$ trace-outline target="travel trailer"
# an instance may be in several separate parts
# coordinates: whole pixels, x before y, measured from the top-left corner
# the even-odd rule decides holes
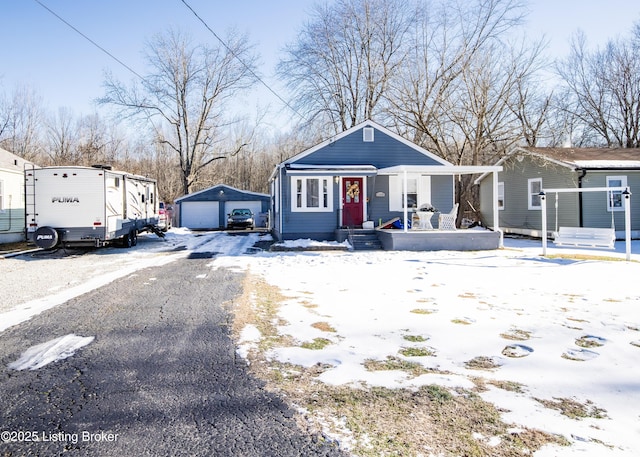
[[[110,244],[119,244],[125,247],[136,245],[138,233],[148,231],[164,236],[157,226],[159,214],[156,180],[120,171],[114,171],[108,166],[83,167],[79,166],[28,167],[25,171],[25,192],[27,239],[45,250],[57,247],[98,247]]]

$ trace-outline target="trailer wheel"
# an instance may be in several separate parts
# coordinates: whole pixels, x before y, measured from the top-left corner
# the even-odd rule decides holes
[[[120,241],[120,246],[124,248],[130,248],[133,246],[132,233],[133,232],[129,232],[129,233],[123,236]]]
[[[138,236],[138,232],[135,230],[130,233],[131,239],[132,237],[131,244],[132,246],[136,246],[137,244]]]
[[[51,227],[46,226],[38,228],[34,234],[34,243],[39,247],[43,249],[52,249],[58,244],[59,240],[59,234],[55,229]]]

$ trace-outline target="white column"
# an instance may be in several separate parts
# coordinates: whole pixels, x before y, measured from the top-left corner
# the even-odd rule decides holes
[[[499,227],[499,207],[498,184],[498,172],[494,171],[492,172],[493,202],[493,229],[498,232],[500,236],[499,243],[499,247],[502,248],[504,247],[504,240],[503,233]]]
[[[404,232],[408,232],[408,198],[407,194],[408,190],[408,179],[407,172],[408,171],[404,170],[403,177],[403,184],[404,196],[403,200],[404,212]]]
[[[543,256],[546,256],[547,250],[547,214],[546,195],[543,190],[540,194],[541,205],[542,231],[541,235],[542,237]]]
[[[629,261],[631,260],[631,210],[630,201],[631,193],[628,186],[622,194],[624,199],[625,219],[625,236],[626,256],[626,260]]]

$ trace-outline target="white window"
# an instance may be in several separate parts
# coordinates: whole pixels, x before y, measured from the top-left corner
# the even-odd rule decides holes
[[[373,142],[374,140],[374,129],[370,127],[366,127],[364,128],[363,129],[363,142]]]
[[[541,199],[539,194],[542,189],[542,178],[533,178],[528,180],[528,210],[541,210]]]
[[[504,183],[505,182],[499,182],[498,185],[498,209],[503,210],[505,207]]]
[[[607,192],[607,211],[624,211],[624,205],[622,191],[617,190]],[[627,187],[627,176],[606,176],[606,187]]]
[[[333,210],[333,203],[332,198],[333,192],[332,185],[332,181],[330,177],[292,177],[292,211],[297,212],[329,212]]]
[[[0,211],[4,211],[5,210],[4,203],[4,181],[0,180]]]
[[[407,174],[407,205],[409,210],[414,210],[425,204],[431,204],[431,177],[422,175]],[[404,175],[391,175],[389,178],[389,211],[404,211]]]

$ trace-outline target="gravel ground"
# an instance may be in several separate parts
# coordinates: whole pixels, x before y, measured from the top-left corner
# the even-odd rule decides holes
[[[2,293],[0,300],[0,313],[8,311],[19,305],[49,296],[53,303],[56,299],[56,295],[62,300],[75,296],[74,292],[79,294],[84,293],[82,286],[92,281],[99,281],[99,277],[108,282],[131,273],[137,269],[164,263],[185,254],[174,251],[179,243],[179,238],[160,239],[156,235],[147,234],[138,236],[138,246],[128,249],[112,247],[90,250],[70,250],[60,249],[53,251],[35,251],[23,255],[0,258],[0,289]]]

